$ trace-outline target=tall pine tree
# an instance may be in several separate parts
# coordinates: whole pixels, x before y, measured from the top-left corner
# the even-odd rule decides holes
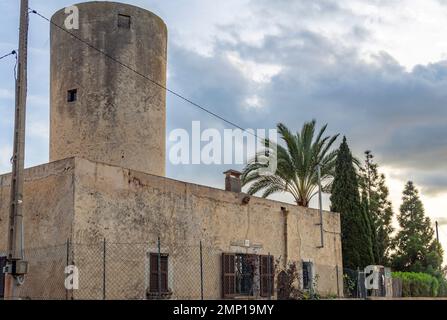
[[[394,230],[392,223],[393,213],[391,201],[389,201],[389,191],[385,181],[385,175],[379,174],[377,181],[377,188],[375,193],[376,201],[375,200],[376,206],[375,228],[377,245],[377,263],[381,265],[389,265],[390,261],[391,241],[391,236]]]
[[[353,158],[345,137],[339,149],[336,164],[335,173],[330,200],[331,200],[331,210],[341,214],[342,243],[343,259],[343,264],[345,268],[353,269],[362,268],[370,264],[374,261],[372,247],[370,227],[363,210],[360,202],[359,187],[357,173],[354,166]]]
[[[388,200],[389,196],[389,191],[386,185],[385,176],[379,172],[377,163],[374,163],[374,157],[370,151],[365,151],[365,163],[360,172],[360,183],[362,207],[366,214],[371,226],[371,236],[373,244],[374,264],[389,265],[389,255],[391,248],[391,235],[393,231],[392,222],[393,212],[391,202]]]
[[[441,272],[442,256],[442,249],[440,245],[434,238],[434,232],[429,218],[425,216],[424,209],[417,190],[411,181],[407,183],[403,192],[403,202],[400,208],[400,213],[398,216],[398,221],[401,229],[396,236],[394,240],[395,250],[393,257],[393,267],[397,270],[402,271],[425,272],[435,274]]]

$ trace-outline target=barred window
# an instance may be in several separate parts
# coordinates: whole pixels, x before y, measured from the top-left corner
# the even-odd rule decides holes
[[[312,285],[312,281],[313,277],[312,272],[312,262],[303,262],[302,266],[303,268],[303,289],[311,289]]]
[[[259,293],[261,297],[266,297],[273,295],[274,289],[274,261],[273,256],[260,256],[252,254],[224,254],[222,256],[222,295],[224,299],[229,298],[233,298],[239,296],[254,296]],[[260,288],[259,292],[256,288]]]

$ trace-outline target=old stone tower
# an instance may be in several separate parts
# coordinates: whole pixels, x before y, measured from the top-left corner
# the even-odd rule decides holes
[[[131,5],[111,2],[90,2],[76,5],[79,10],[79,29],[69,31],[105,53],[105,55],[73,38],[70,34],[53,25],[51,27],[51,69],[50,162],[75,156],[161,176],[165,176],[166,98],[165,90],[145,79],[143,75],[166,87],[167,43],[167,27],[159,17],[148,11]],[[63,9],[53,14],[52,23],[63,27],[68,16]],[[137,72],[124,67],[106,55],[122,62]]]

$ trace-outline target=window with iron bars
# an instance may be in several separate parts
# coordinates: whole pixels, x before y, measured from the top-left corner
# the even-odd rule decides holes
[[[222,259],[222,294],[223,298],[233,298],[239,296],[255,296],[258,294],[262,297],[271,297],[274,293],[274,257],[266,255],[242,254],[223,254]]]

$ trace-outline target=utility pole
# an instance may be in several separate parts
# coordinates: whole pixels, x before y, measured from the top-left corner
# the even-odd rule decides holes
[[[435,221],[436,235],[437,242],[439,243],[439,239],[438,226],[438,221]]]
[[[8,259],[5,271],[5,299],[12,299],[16,298],[16,288],[23,279],[24,275],[27,273],[28,265],[23,256],[23,198],[25,135],[26,106],[27,86],[27,55],[28,33],[28,0],[21,0],[20,11],[20,30],[19,41],[18,64],[18,75],[16,81],[15,112],[14,137],[14,142],[12,164],[11,187],[11,194],[8,237]]]
[[[320,224],[320,229],[321,243],[320,248],[323,248],[324,246],[324,232],[323,219],[322,200],[322,195],[321,176],[321,166],[318,162],[317,167],[318,182],[319,196],[319,205],[320,221],[319,226]]]

